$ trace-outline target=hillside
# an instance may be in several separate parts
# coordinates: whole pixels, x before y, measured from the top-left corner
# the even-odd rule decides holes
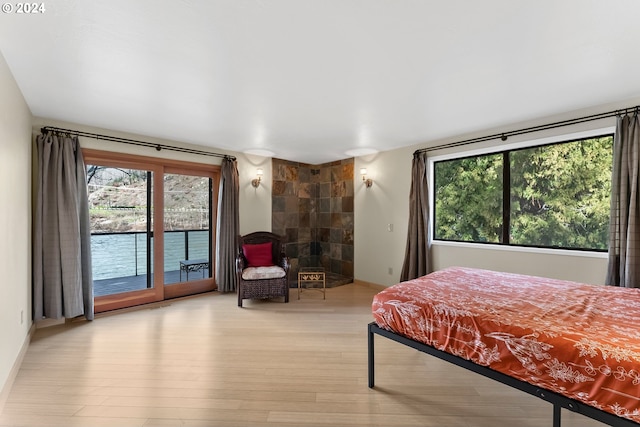
[[[145,231],[147,227],[147,174],[142,171],[91,166],[88,169],[88,194],[91,226],[92,233]],[[171,174],[166,174],[163,182],[164,190],[164,218],[165,230],[209,229],[209,178]]]

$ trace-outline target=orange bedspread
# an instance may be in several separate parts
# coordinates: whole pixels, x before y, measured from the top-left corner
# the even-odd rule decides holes
[[[640,423],[640,289],[599,286],[528,276],[456,267],[443,270],[387,288],[374,297],[372,308],[376,323],[381,327],[511,376]]]

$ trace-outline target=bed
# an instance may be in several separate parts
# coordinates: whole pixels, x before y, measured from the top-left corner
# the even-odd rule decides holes
[[[561,426],[561,409],[565,408],[614,426],[640,426],[640,289],[597,286],[537,277],[458,267],[452,267],[386,288],[375,296],[372,305],[374,321],[368,325],[369,359],[369,387],[374,387],[375,364],[374,335],[380,335],[448,361],[536,396],[553,404],[553,426]]]

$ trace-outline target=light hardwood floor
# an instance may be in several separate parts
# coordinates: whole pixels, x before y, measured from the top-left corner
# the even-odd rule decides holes
[[[166,303],[162,306],[100,317],[92,322],[79,322],[37,330],[0,417],[0,426],[142,426],[146,427],[193,426],[486,426],[551,427],[552,406],[540,400],[381,337],[376,337],[376,389],[367,388],[367,324],[372,320],[370,306],[375,288],[351,284],[327,290],[326,301],[319,292],[306,291],[298,301],[296,290],[292,290],[289,304],[274,301],[245,301],[245,308],[237,308],[236,294],[208,294]],[[563,427],[599,426],[603,425],[563,410]]]

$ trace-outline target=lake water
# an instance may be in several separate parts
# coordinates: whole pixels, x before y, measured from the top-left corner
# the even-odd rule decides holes
[[[147,242],[145,233],[115,233],[113,234],[96,234],[91,236],[92,267],[94,280],[106,279],[147,274]],[[179,271],[179,261],[187,259],[209,259],[208,230],[190,231],[165,232],[164,247],[165,245],[164,263],[165,271]],[[188,232],[188,254],[186,250],[186,238]]]

